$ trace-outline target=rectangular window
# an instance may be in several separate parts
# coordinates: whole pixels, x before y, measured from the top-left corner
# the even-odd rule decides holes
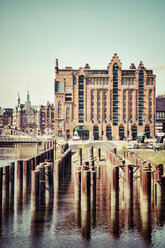
[[[58,128],[61,128],[62,126],[62,121],[58,121]]]
[[[132,85],[134,85],[134,79],[132,79]]]
[[[62,118],[62,113],[60,111],[58,114],[58,118]]]
[[[69,107],[67,107],[66,112],[68,115],[69,113]]]
[[[62,137],[62,131],[60,129],[58,132],[58,137]]]
[[[70,119],[68,116],[66,119],[67,124],[68,122],[69,124]]]

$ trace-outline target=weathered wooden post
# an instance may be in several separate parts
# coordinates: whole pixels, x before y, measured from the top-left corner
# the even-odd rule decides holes
[[[45,169],[44,165],[40,165],[38,166],[37,166],[36,170],[40,171],[39,172],[39,180],[40,194],[41,199],[42,201],[45,195]]]
[[[23,180],[23,160],[18,160],[17,163],[17,178],[21,180]]]
[[[9,165],[9,180],[11,184],[10,186],[11,194],[12,195],[14,195],[14,186],[15,172],[15,162],[10,162]]]
[[[78,156],[80,159],[80,165],[82,165],[82,148],[78,148]]]
[[[3,166],[3,199],[7,198],[8,200],[9,198],[9,166],[7,165],[8,166]]]
[[[90,172],[89,170],[85,170],[81,172],[81,225],[82,235],[83,237],[88,239],[90,236],[90,202]]]
[[[0,206],[2,203],[2,189],[3,175],[3,167],[0,167]]]
[[[76,166],[75,169],[75,221],[78,227],[81,227],[81,166]]]
[[[97,160],[100,161],[101,159],[101,148],[98,148],[97,151]]]
[[[34,170],[36,171],[31,171],[31,196],[34,197],[39,197],[39,170]]]
[[[24,160],[23,163],[23,179],[25,187],[27,187],[29,185],[30,173],[30,164],[28,159],[26,160]]]

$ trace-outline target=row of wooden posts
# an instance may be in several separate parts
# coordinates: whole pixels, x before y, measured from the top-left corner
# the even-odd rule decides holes
[[[155,188],[161,187],[161,192],[165,191],[165,177],[163,174],[163,164],[159,164],[157,165],[150,162],[148,162],[139,157],[135,154],[132,152],[125,150],[124,151],[124,159],[121,158],[117,153],[116,147],[112,150],[107,150],[108,169],[110,169],[109,174],[111,182],[111,186],[116,192],[119,188],[119,178],[121,177],[121,173],[122,171],[124,181],[131,187],[133,186],[133,181],[137,178],[133,175],[138,169],[139,173],[136,174],[138,174],[140,178],[140,183],[142,187],[143,193],[146,195],[150,195],[151,191],[151,185],[157,185],[152,187]]]
[[[90,205],[91,202],[95,202],[96,196],[96,180],[99,176],[99,167],[95,167],[94,153],[93,146],[88,149],[88,159],[84,161],[83,158],[83,152],[82,148],[79,148],[78,151],[79,165],[75,167],[75,199],[80,202],[82,207],[84,211],[88,209]],[[97,160],[100,161],[101,159],[101,151],[100,147],[97,151]]]
[[[158,164],[152,163],[143,159],[139,157],[134,153],[130,151],[126,150],[124,152],[124,158],[132,164],[138,168],[139,168],[140,172],[140,181],[142,185],[143,191],[147,192],[145,193],[147,194],[151,192],[151,185],[155,184],[157,188],[158,187],[161,187],[162,192],[165,191],[165,180],[163,164]]]
[[[8,163],[10,164],[6,166],[0,167],[0,204],[2,200],[2,194],[3,190],[9,193],[8,189],[10,188],[10,192],[14,191],[15,170],[16,168],[17,185],[21,188],[31,185],[31,197],[40,197],[44,196],[46,188],[50,193],[53,188],[54,179],[60,181],[60,180],[66,172],[67,167],[71,165],[71,151],[67,145],[65,145],[60,158],[61,159],[55,160],[56,156],[56,142],[50,142],[52,143],[45,142],[44,151],[38,155],[24,160],[18,160],[16,167],[14,162]],[[46,151],[45,149],[49,147]]]

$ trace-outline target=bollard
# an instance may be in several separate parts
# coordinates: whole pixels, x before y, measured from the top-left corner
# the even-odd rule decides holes
[[[39,171],[31,171],[31,196],[34,197],[39,197]]]

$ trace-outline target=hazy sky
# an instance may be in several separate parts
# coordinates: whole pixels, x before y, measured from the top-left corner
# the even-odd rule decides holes
[[[142,59],[145,67],[152,67],[165,66],[165,0],[112,0],[57,0],[0,0],[0,107],[15,107],[18,91],[20,94],[22,104],[26,99],[27,88],[29,89],[31,101],[33,105],[44,104],[48,101],[54,102],[54,73],[55,59],[59,58],[59,67],[71,66],[74,68],[78,68],[86,63],[90,64],[91,68],[106,68],[114,53],[117,53],[122,63],[122,68],[128,68],[133,61],[137,67]],[[165,93],[165,70],[163,71],[155,71],[157,78],[157,93]]]

